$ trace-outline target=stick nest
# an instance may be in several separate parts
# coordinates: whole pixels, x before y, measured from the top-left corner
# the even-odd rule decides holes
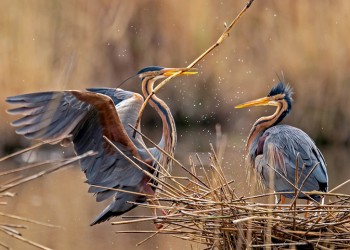
[[[234,187],[234,182],[226,179],[217,157],[214,151],[210,155],[209,168],[201,167],[200,174],[193,163],[189,173],[190,177],[184,177],[168,175],[166,177],[169,181],[164,182],[159,188],[155,200],[165,205],[137,204],[151,208],[159,208],[169,211],[167,215],[152,217],[132,217],[119,222],[113,222],[114,225],[136,223],[149,220],[164,226],[159,230],[151,231],[118,231],[118,233],[151,233],[144,241],[158,234],[167,234],[202,245],[206,249],[243,249],[247,248],[262,249],[268,248],[273,249],[289,248],[296,249],[350,249],[350,195],[333,193],[336,188],[325,194],[326,204],[299,204],[294,200],[291,204],[279,205],[274,204],[275,193],[267,193],[248,197],[238,196],[236,190],[243,192],[238,187]],[[271,203],[258,202],[263,197]]]

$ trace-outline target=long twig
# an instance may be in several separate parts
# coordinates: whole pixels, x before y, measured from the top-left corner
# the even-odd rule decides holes
[[[15,215],[7,214],[0,212],[0,216],[6,217],[27,222],[48,227],[57,228],[62,228],[59,226],[55,225],[43,222],[42,222],[27,218]]]
[[[2,229],[1,227],[0,230],[1,231],[6,234],[15,238],[31,245],[40,249],[47,250],[51,250],[53,249],[44,246],[40,244],[25,238],[20,235],[14,233],[10,231]]]
[[[231,23],[224,31],[217,41],[191,63],[186,67],[188,68],[192,68],[206,56],[223,42],[229,35],[229,33],[234,26],[247,10],[250,7],[254,0],[249,0],[245,6],[242,10]],[[135,128],[139,128],[139,126],[141,119],[142,115],[147,104],[151,97],[156,93],[168,82],[172,79],[181,74],[184,71],[180,71],[176,73],[167,78],[160,83],[155,88],[147,97],[142,105],[138,115],[138,117],[136,121]],[[133,137],[137,136],[136,135],[136,132],[134,130]]]
[[[16,156],[22,154],[39,147],[46,144],[54,144],[59,142],[62,141],[63,138],[59,138],[61,139],[56,139],[52,140],[44,141],[34,145],[26,148],[22,150],[16,152],[5,156],[5,157],[0,158],[0,162],[1,162]],[[69,138],[71,136],[69,136],[65,138]]]
[[[90,156],[95,155],[95,152],[91,151],[89,151],[81,155],[65,160],[63,163],[59,164],[56,166],[47,170],[44,170],[40,172],[27,177],[22,178],[16,181],[10,183],[6,185],[1,186],[0,188],[0,192],[3,192],[9,189],[19,185],[36,179],[47,174],[54,172],[79,160],[86,157]]]
[[[349,183],[350,183],[350,179],[348,179],[348,180],[344,182],[332,189],[333,190],[328,191],[328,193],[332,193],[336,190]]]

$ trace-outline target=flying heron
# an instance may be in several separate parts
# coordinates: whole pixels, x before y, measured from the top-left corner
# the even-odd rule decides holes
[[[88,192],[96,194],[96,201],[99,202],[107,199],[114,195],[114,200],[97,217],[90,225],[94,225],[108,220],[114,216],[118,216],[136,207],[135,203],[142,203],[147,200],[145,195],[154,195],[155,189],[148,184],[152,178],[135,167],[106,141],[103,136],[109,139],[123,153],[131,158],[135,157],[147,163],[154,168],[149,168],[145,163],[141,168],[154,175],[158,174],[156,161],[167,166],[170,161],[169,157],[163,154],[156,146],[145,150],[141,135],[136,134],[135,139],[132,135],[134,131],[128,124],[135,124],[144,99],[140,94],[116,88],[90,88],[85,91],[78,91],[74,90],[41,92],[20,95],[6,98],[7,103],[20,106],[7,111],[13,115],[22,115],[23,117],[13,122],[13,126],[17,127],[16,133],[23,135],[27,138],[45,141],[55,139],[65,138],[70,135],[76,154],[80,155],[90,150],[97,152],[95,156],[88,157],[81,160],[80,165],[86,176],[87,182],[90,186]],[[174,154],[177,137],[174,119],[169,108],[165,102],[153,94],[148,102],[156,111],[162,120],[163,128],[162,136],[158,146],[170,155]],[[145,97],[152,93],[155,81],[168,77],[181,70],[182,75],[196,74],[197,72],[182,68],[166,68],[152,65],[141,70],[136,74],[141,78],[142,92]],[[126,190],[128,192],[118,192],[109,188]],[[149,154],[150,152],[153,156],[155,160]]]
[[[284,204],[285,198],[293,198],[295,195],[295,186],[302,190],[298,194],[297,198],[302,199],[313,200],[320,202],[322,196],[318,194],[307,195],[302,192],[317,191],[327,192],[328,186],[328,178],[325,160],[322,154],[313,141],[307,134],[298,128],[287,125],[278,125],[291,110],[292,106],[292,90],[290,86],[281,82],[272,88],[267,97],[265,97],[244,103],[237,106],[234,108],[241,108],[253,106],[276,106],[277,108],[274,114],[264,117],[259,118],[254,124],[249,134],[246,145],[246,150],[247,164],[255,169],[260,177],[263,184],[267,187],[275,190],[275,192],[286,192],[281,197],[280,202]]]

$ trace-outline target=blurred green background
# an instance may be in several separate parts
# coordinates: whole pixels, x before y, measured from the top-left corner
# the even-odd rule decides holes
[[[271,113],[274,109],[256,108],[251,110],[234,110],[234,106],[239,103],[266,95],[279,77],[291,84],[295,91],[293,112],[284,122],[301,128],[313,138],[321,148],[328,163],[331,188],[349,178],[350,108],[350,44],[349,40],[350,2],[345,0],[291,0],[287,1],[257,0],[233,29],[228,39],[196,66],[200,72],[198,76],[176,78],[158,93],[169,105],[175,117],[179,133],[177,152],[177,157],[187,164],[189,152],[208,152],[210,142],[215,143],[215,124],[221,124],[222,130],[228,137],[224,162],[228,174],[239,180],[236,184],[246,186],[243,156],[244,141],[252,124],[258,117]],[[30,142],[16,135],[9,124],[14,118],[4,113],[8,107],[4,102],[5,97],[22,93],[49,90],[78,89],[95,86],[117,87],[119,83],[145,66],[158,65],[169,67],[185,67],[218,39],[224,29],[224,23],[230,23],[246,3],[242,0],[229,0],[215,1],[209,0],[175,1],[153,0],[123,1],[93,1],[1,0],[0,5],[0,108],[1,156],[29,145]],[[40,179],[16,189],[18,196],[4,209],[22,216],[61,225],[65,229],[49,229],[35,226],[25,232],[25,236],[55,249],[109,249],[134,248],[136,243],[146,237],[145,235],[117,235],[113,232],[120,229],[107,223],[93,227],[87,226],[104,205],[95,202],[93,197],[86,192],[88,187],[83,183],[85,175],[76,167]],[[175,249],[190,248],[189,243],[165,235],[151,240],[137,249]],[[162,125],[155,112],[148,108],[143,118],[143,130],[157,142]],[[140,84],[136,78],[125,83],[122,88],[140,92]],[[6,237],[3,242],[9,242],[16,249],[33,249]],[[140,228],[152,228],[152,225],[142,224]],[[140,208],[134,212],[149,213]]]

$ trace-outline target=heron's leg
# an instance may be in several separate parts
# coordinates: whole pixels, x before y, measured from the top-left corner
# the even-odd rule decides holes
[[[307,218],[308,216],[308,209],[307,209],[304,215],[304,218]],[[310,200],[306,200],[306,204],[309,205],[310,204]]]
[[[285,196],[281,195],[280,196],[279,203],[277,204],[281,205],[285,204],[286,198]],[[279,209],[282,210],[283,210],[283,206],[279,206]]]
[[[280,204],[285,204],[286,198],[284,195],[281,195],[280,198]]]
[[[152,210],[152,214],[155,218],[158,217],[157,212],[157,207],[158,209],[161,205],[159,201],[154,199],[155,197],[155,192],[148,183],[145,183],[143,189],[144,193],[149,195],[152,196],[148,198],[148,203],[153,206]],[[163,224],[161,223],[156,223],[156,222],[154,223],[157,230],[161,229],[163,226]],[[167,215],[167,214],[162,208],[161,210],[160,208],[162,215]]]
[[[281,199],[281,195],[274,194],[275,198],[275,204],[279,204]],[[276,193],[275,190],[274,193]]]
[[[324,204],[325,197],[324,195],[321,199],[320,205],[323,206]],[[322,216],[322,212],[316,212],[317,217],[318,216]]]
[[[155,190],[150,187],[152,186],[148,185],[148,181],[149,182],[151,178],[148,177],[147,179],[147,183],[145,183],[145,187],[146,186],[144,189],[146,193],[152,195],[152,198],[155,198]],[[153,199],[149,199],[149,203],[154,206],[153,216],[157,217],[157,206],[160,207],[161,205],[159,201],[158,200],[156,201]],[[146,165],[148,168],[150,173],[154,174],[154,169],[153,169],[148,166],[153,166],[153,160],[149,158],[145,160]],[[164,209],[160,209],[163,216],[164,216],[168,214]]]
[[[157,212],[157,206],[161,206],[160,205],[159,201],[156,201],[152,199],[149,199],[148,203],[154,206],[153,211],[152,213],[155,218],[157,218],[158,217]],[[154,224],[157,230],[161,229],[162,227],[163,229],[163,223],[160,223],[154,222]],[[162,215],[166,215],[166,213],[162,208],[161,211]]]
[[[285,204],[286,198],[286,197],[280,194],[279,196],[277,195],[275,195],[275,204]]]
[[[151,199],[150,198],[149,203],[154,206],[154,209],[153,214],[156,218],[157,214],[157,206],[160,210],[162,215],[165,216],[169,214],[163,209],[159,208],[161,205],[159,201],[157,200]]]
[[[274,195],[275,197],[275,204],[278,204],[279,202],[279,200],[278,195]]]

